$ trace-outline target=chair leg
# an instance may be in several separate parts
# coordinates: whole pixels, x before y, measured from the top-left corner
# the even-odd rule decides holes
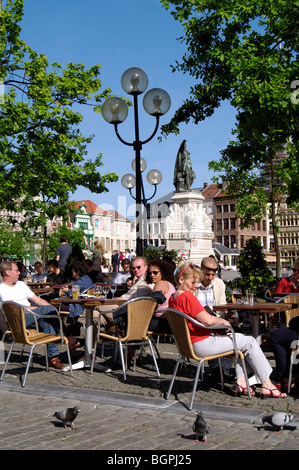
[[[221,383],[222,391],[224,388],[224,379],[222,367],[222,363],[221,358],[218,358],[219,366],[220,375]]]
[[[28,361],[26,367],[24,378],[22,383],[22,387],[25,387],[25,385],[28,373],[29,370],[32,357],[35,345],[33,345],[30,350]],[[46,357],[47,359],[47,354]]]
[[[90,370],[90,374],[94,373],[93,372],[95,361],[96,356],[96,352],[97,342],[95,342],[94,345],[92,357],[92,360]]]
[[[249,399],[251,399],[251,395],[250,386],[247,373],[246,366],[244,359],[241,359],[242,368],[244,372],[244,376],[245,378],[247,390],[248,391],[248,395]]]
[[[126,368],[124,355],[123,346],[120,340],[118,340],[119,350],[121,359],[122,367],[123,371],[124,381],[126,381]]]
[[[12,341],[5,363],[1,374],[0,381],[4,380],[3,379],[4,374],[6,370],[6,368],[8,364],[11,354],[14,344],[14,341]]]
[[[196,375],[194,381],[193,389],[191,398],[189,406],[189,409],[191,412],[193,404],[196,391],[199,377],[200,370],[202,369],[202,366],[204,362],[205,361],[201,360],[198,365],[197,368]]]
[[[73,377],[73,373],[72,364],[70,352],[68,343],[66,346],[68,359],[70,369],[70,373],[71,377]]]
[[[160,374],[157,362],[154,351],[151,340],[148,337],[148,343],[149,343],[152,355],[155,366],[157,372],[158,378],[160,378]]]
[[[173,374],[168,390],[166,396],[166,400],[168,400],[173,387],[173,386],[177,372],[180,362],[182,358],[182,356],[183,355],[179,354],[173,373]]]

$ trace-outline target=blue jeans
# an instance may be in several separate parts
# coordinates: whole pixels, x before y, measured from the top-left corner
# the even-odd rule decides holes
[[[60,324],[58,319],[52,318],[47,319],[45,318],[39,318],[38,323],[39,327],[42,332],[50,334],[60,334]],[[45,305],[46,306],[41,306],[34,309],[33,312],[42,315],[57,315],[57,311],[54,307]],[[48,357],[51,358],[59,356],[59,349],[57,345],[53,344],[50,344],[47,346],[48,350]],[[29,314],[25,315],[25,323],[28,328],[35,328],[35,321],[33,316]]]

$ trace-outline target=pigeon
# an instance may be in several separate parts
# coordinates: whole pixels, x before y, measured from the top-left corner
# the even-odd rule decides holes
[[[66,423],[70,423],[72,429],[77,429],[77,425],[76,427],[73,422],[77,416],[80,411],[81,411],[78,406],[76,406],[72,408],[68,408],[62,411],[56,412],[52,415],[63,422],[66,429],[69,429]]]
[[[204,419],[201,411],[197,411],[197,416],[195,421],[193,425],[193,431],[195,432],[196,438],[196,443],[198,443],[199,439],[205,443],[207,443],[207,435],[210,431],[210,426]]]
[[[293,415],[289,413],[278,412],[267,416],[262,417],[262,422],[263,424],[267,423],[277,428],[280,428],[280,433],[283,430],[284,426],[290,422],[293,418]]]

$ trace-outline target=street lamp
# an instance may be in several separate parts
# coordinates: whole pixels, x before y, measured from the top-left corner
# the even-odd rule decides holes
[[[145,72],[139,68],[131,68],[124,72],[121,78],[121,84],[124,91],[133,96],[135,135],[135,140],[131,143],[125,141],[120,135],[118,131],[118,124],[122,123],[126,118],[128,114],[128,109],[127,105],[123,99],[115,97],[109,98],[103,103],[102,110],[103,118],[109,123],[114,125],[115,132],[119,140],[125,145],[132,146],[135,152],[135,160],[131,163],[136,176],[129,174],[123,176],[121,181],[123,186],[130,191],[131,196],[133,197],[131,190],[136,186],[136,192],[134,198],[136,202],[136,252],[138,256],[142,256],[143,252],[142,246],[141,227],[142,203],[145,207],[148,201],[156,194],[156,187],[162,180],[162,174],[157,170],[150,170],[147,176],[148,182],[155,186],[154,194],[148,199],[145,198],[142,176],[142,172],[146,169],[146,163],[144,159],[141,159],[141,153],[142,145],[150,141],[155,135],[159,126],[159,118],[168,112],[171,104],[170,98],[167,92],[158,88],[151,89],[144,95],[143,102],[143,106],[146,112],[156,118],[156,124],[153,132],[148,139],[141,141],[139,135],[138,102],[137,96],[145,92],[148,85],[148,78]]]

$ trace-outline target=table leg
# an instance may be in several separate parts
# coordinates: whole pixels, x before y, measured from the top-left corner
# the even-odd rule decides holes
[[[76,370],[84,368],[91,368],[92,359],[93,337],[93,309],[86,309],[86,323],[85,346],[85,358],[80,361],[72,365],[72,370]],[[101,365],[95,362],[94,368],[106,372],[111,372],[111,369]],[[67,367],[62,370],[69,370],[69,367]]]

